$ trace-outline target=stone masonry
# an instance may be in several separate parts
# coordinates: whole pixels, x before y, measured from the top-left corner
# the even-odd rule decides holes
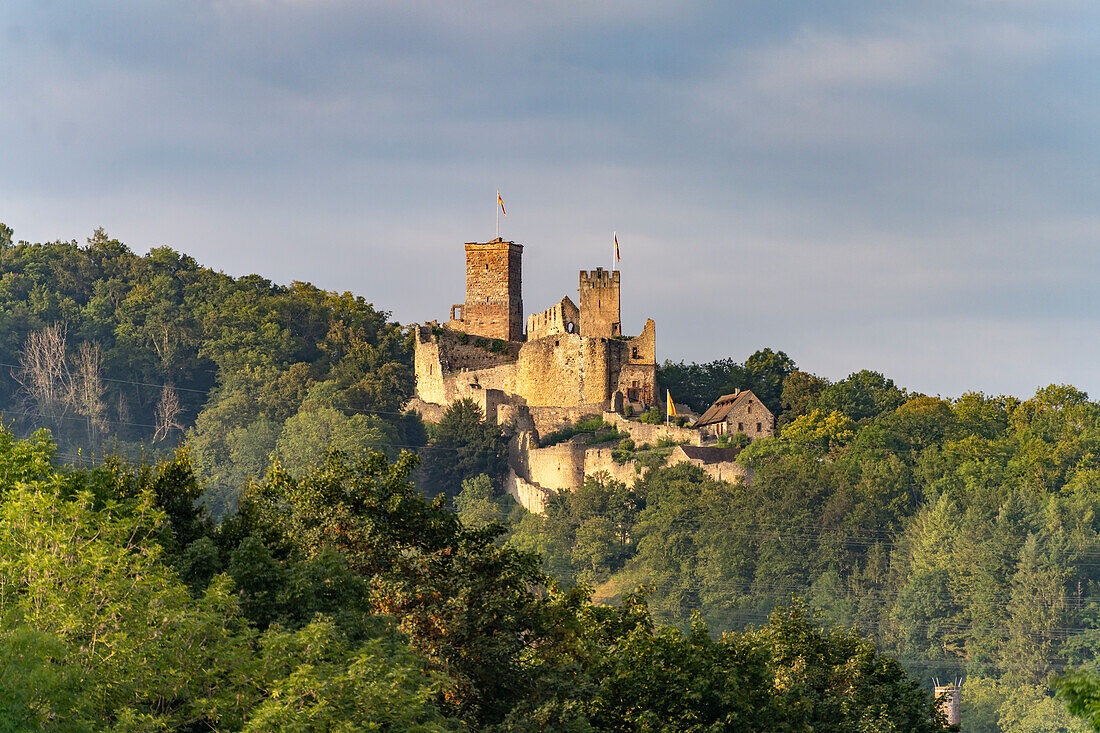
[[[451,320],[447,325],[454,330],[473,335],[510,341],[523,341],[522,270],[522,245],[498,238],[486,243],[466,243],[466,298],[464,304],[452,306]]]
[[[600,268],[590,272],[581,271],[579,281],[580,311],[580,332],[582,336],[611,338],[621,336],[620,291],[620,271],[606,271]]]

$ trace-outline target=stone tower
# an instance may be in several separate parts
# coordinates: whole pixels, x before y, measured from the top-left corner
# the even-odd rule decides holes
[[[598,267],[594,272],[580,271],[579,303],[580,317],[580,335],[588,337],[603,337],[607,338],[621,335],[620,298],[620,271],[606,271]]]
[[[523,341],[524,326],[521,271],[522,245],[498,238],[486,243],[466,243],[466,291],[465,302],[461,309],[461,327],[467,334],[514,341]]]

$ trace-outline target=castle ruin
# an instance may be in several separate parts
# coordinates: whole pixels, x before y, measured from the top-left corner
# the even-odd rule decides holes
[[[466,243],[466,301],[452,306],[449,320],[416,325],[414,334],[416,395],[409,405],[429,421],[438,421],[451,403],[467,397],[477,403],[487,421],[512,427],[506,490],[529,510],[540,512],[551,494],[577,488],[587,476],[601,471],[629,484],[637,477],[634,462],[616,463],[609,447],[591,447],[576,441],[540,448],[538,438],[594,414],[643,442],[667,441],[701,446],[702,434],[692,428],[644,424],[625,419],[623,412],[639,414],[658,404],[655,322],[649,318],[637,336],[624,336],[620,308],[620,272],[601,269],[579,272],[578,305],[568,295],[546,310],[522,317],[522,245],[499,238],[485,243]],[[747,471],[724,455],[708,460],[691,458],[714,476],[744,477]]]
[[[522,245],[497,238],[489,243],[466,243],[466,302],[452,306],[450,319],[442,325],[430,323],[415,327],[415,367],[417,398],[426,404],[445,407],[457,399],[471,397],[482,406],[486,419],[500,423],[502,407],[510,420],[529,418],[540,430],[584,415],[622,409],[627,403],[640,412],[656,403],[655,323],[650,319],[636,338],[622,336],[619,293],[620,272],[601,269],[579,272],[579,307],[567,296],[549,309],[522,319]]]

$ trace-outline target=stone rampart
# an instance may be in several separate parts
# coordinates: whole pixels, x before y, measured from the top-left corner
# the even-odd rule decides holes
[[[637,468],[636,462],[632,460],[622,463],[618,463],[612,458],[612,448],[588,448],[584,455],[584,476],[591,476],[601,472],[607,473],[610,477],[623,483],[628,487],[633,486],[636,480],[640,477]]]
[[[534,435],[525,432],[512,441],[513,446],[510,450],[511,465],[521,477],[538,485],[556,491],[573,490],[583,484],[585,469],[585,445],[569,441],[542,448],[535,447]]]
[[[584,404],[574,407],[529,406],[528,410],[540,438],[543,438],[556,431],[576,423],[585,416],[601,414],[606,409],[606,404]]]
[[[527,323],[527,339],[531,341],[563,333],[578,333],[579,311],[577,306],[566,296],[559,303],[543,312],[528,316]]]
[[[548,500],[555,493],[544,488],[531,483],[516,474],[513,470],[509,470],[505,477],[504,488],[507,493],[524,508],[533,513],[543,514]]]
[[[614,412],[603,412],[603,419],[621,431],[630,433],[637,446],[646,443],[653,445],[663,439],[678,443],[686,441],[692,445],[702,445],[702,436],[699,431],[686,427],[678,427],[674,425],[655,425],[629,420]]]

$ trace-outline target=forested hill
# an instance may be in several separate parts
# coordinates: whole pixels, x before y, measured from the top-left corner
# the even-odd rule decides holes
[[[737,459],[755,472],[751,485],[716,482],[688,464],[648,471],[630,488],[603,475],[549,502],[545,516],[528,514],[501,493],[506,441],[499,427],[483,423],[475,405],[456,403],[428,438],[420,418],[400,412],[413,389],[411,344],[403,328],[361,297],[215,272],[166,247],[140,256],[99,230],[85,243],[25,244],[0,227],[0,472],[36,480],[0,501],[7,516],[42,516],[0,536],[17,543],[41,540],[56,524],[50,512],[67,511],[73,523],[132,538],[136,519],[99,506],[107,498],[140,513],[153,494],[165,516],[142,531],[172,567],[158,567],[182,617],[242,630],[220,639],[246,665],[263,665],[273,689],[291,689],[298,678],[280,659],[308,659],[313,637],[329,643],[342,691],[373,690],[361,665],[386,664],[409,682],[415,716],[461,718],[477,729],[530,730],[551,719],[574,721],[569,730],[658,730],[668,702],[683,725],[742,706],[789,726],[797,708],[819,722],[843,707],[848,722],[830,730],[918,730],[887,711],[929,722],[928,701],[873,650],[894,656],[919,679],[964,677],[964,731],[1079,730],[1050,685],[1066,669],[1095,663],[1100,637],[1100,405],[1072,386],[1048,386],[1027,399],[971,393],[950,401],[911,393],[875,371],[860,371],[834,383],[802,370],[781,350],[703,364],[664,362],[658,378],[677,401],[700,411],[721,393],[750,388],[777,414],[777,436],[754,441]],[[20,644],[61,644],[91,669],[98,665],[84,638],[45,626],[42,640],[0,636],[0,729],[5,723],[4,655]],[[801,597],[829,628],[856,628],[874,647],[852,635],[818,634],[798,609],[767,619]],[[600,600],[629,601],[615,613],[586,606],[581,593],[554,595],[552,577],[565,589],[588,584]],[[188,447],[155,473],[97,460],[104,455],[156,459]],[[636,446],[626,438],[614,452],[660,463],[672,446]],[[686,697],[655,695],[649,676],[673,669]],[[0,578],[40,576],[4,562],[23,551],[0,545]],[[413,648],[376,635],[382,617],[395,619]],[[421,486],[412,486],[413,459],[399,450],[427,445]],[[730,664],[742,671],[756,702],[727,687]],[[60,448],[11,442],[44,426]],[[832,694],[851,685],[869,706],[854,711]],[[692,620],[697,612],[713,632],[737,631],[716,647]],[[657,627],[632,591],[644,585],[654,618],[687,635]],[[420,501],[415,492],[448,494],[454,511]],[[155,689],[153,680],[151,709],[183,710]],[[262,693],[239,681],[238,698],[262,706]],[[194,513],[201,486],[216,524]],[[1086,677],[1082,687],[1100,712],[1100,686]],[[103,676],[104,694],[87,705],[109,706],[112,676]],[[873,707],[884,688],[908,701]],[[89,473],[56,468],[59,462],[90,466]],[[634,728],[614,727],[625,715],[637,715]]]
[[[0,411],[18,433],[48,427],[66,458],[109,451],[133,456],[167,452],[187,436],[194,464],[215,493],[242,485],[247,476],[261,474],[274,453],[293,466],[313,458],[327,444],[390,447],[417,442],[418,431],[409,436],[399,410],[412,390],[411,354],[401,328],[359,296],[326,292],[301,281],[283,287],[256,275],[235,278],[199,265],[194,259],[164,246],[140,257],[99,229],[82,247],[74,241],[42,244],[14,243],[11,229],[0,226]]]

